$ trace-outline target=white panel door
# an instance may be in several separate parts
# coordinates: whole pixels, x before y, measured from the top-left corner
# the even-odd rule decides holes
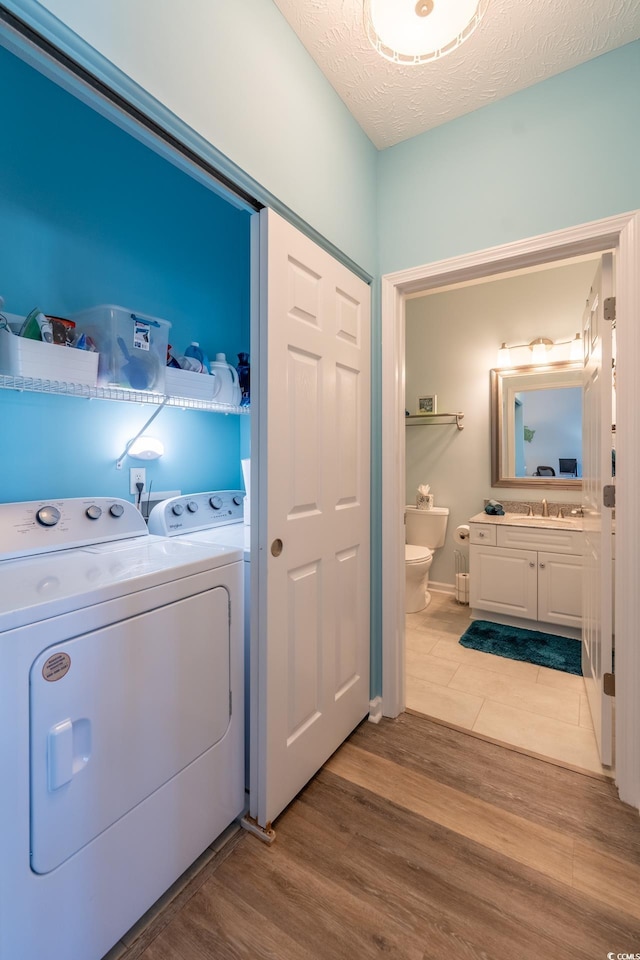
[[[370,570],[369,528],[370,444],[370,291],[367,285],[272,211],[264,210],[261,215],[260,396],[258,414],[260,497],[257,671],[253,666],[252,727],[259,745],[252,759],[250,813],[263,828],[271,823],[368,712],[370,640],[369,620]]]
[[[604,319],[604,303],[613,293],[613,256],[609,253],[603,255],[586,305],[584,317],[584,339],[585,359],[583,413],[583,476],[584,546],[583,634],[582,667],[601,762],[605,765],[612,765],[612,699],[603,692],[603,674],[612,671],[613,596],[612,583],[613,572],[612,527],[611,510],[602,506],[603,485],[611,483],[612,428],[612,338],[611,321]]]

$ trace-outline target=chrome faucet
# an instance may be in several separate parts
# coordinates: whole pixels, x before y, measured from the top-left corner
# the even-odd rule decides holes
[[[548,503],[546,499],[544,497],[542,500],[542,517],[549,517]]]

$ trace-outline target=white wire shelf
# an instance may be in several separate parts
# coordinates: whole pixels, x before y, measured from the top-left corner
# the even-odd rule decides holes
[[[133,403],[160,405],[166,402],[167,406],[229,414],[248,415],[250,411],[250,406],[237,406],[193,398],[175,397],[167,397],[163,394],[117,388],[94,387],[84,384],[0,374],[0,389],[4,389],[69,396],[86,399],[101,399]]]
[[[405,424],[410,425],[451,425],[455,424],[458,430],[464,430],[464,425],[462,422],[464,418],[464,414],[460,412],[455,413],[430,413],[405,416]]]

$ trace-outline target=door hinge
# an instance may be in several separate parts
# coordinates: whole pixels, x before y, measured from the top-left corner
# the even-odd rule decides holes
[[[611,673],[604,673],[603,678],[603,688],[605,695],[612,697],[616,696],[615,695],[615,674]]]
[[[604,315],[604,319],[608,321],[614,321],[616,318],[616,296],[605,298],[603,306]]]
[[[614,484],[608,484],[603,486],[603,506],[610,508],[615,508],[616,502],[616,488]]]

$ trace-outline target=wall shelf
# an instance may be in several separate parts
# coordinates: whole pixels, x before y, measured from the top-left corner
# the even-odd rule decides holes
[[[463,430],[464,426],[462,422],[464,418],[464,414],[460,412],[455,413],[423,414],[405,416],[405,424],[410,425],[451,425],[455,424],[458,430]]]
[[[87,399],[101,399],[133,403],[161,405],[166,401],[166,406],[232,414],[246,415],[250,413],[250,406],[237,406],[192,398],[174,397],[166,397],[162,394],[118,388],[91,387],[85,384],[81,384],[0,374],[0,389],[10,389],[19,391],[43,393],[76,397]]]

